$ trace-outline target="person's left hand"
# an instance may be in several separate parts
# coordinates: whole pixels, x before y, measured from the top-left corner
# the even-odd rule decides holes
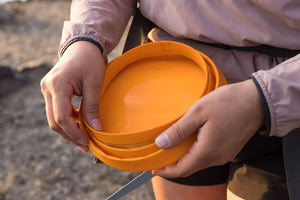
[[[183,156],[179,161],[174,164],[161,169],[153,170],[153,173],[160,176],[171,178],[188,176],[197,171],[212,166],[222,165],[233,160],[247,142],[262,125],[265,117],[262,105],[256,86],[252,80],[248,80],[236,84],[232,84],[224,86],[208,94],[197,101],[183,117],[168,129],[156,138],[156,144],[161,148],[169,148],[176,145],[185,140],[188,136],[197,131],[197,139],[190,149],[188,153]]]

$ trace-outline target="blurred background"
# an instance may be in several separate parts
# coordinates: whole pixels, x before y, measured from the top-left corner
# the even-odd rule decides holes
[[[0,200],[50,200],[63,199],[67,200],[104,199],[116,190],[136,176],[137,174],[117,170],[103,164],[93,164],[93,153],[83,153],[48,128],[44,106],[44,102],[39,85],[41,79],[57,61],[57,51],[64,19],[68,21],[71,2],[70,0],[30,0],[26,1],[0,0]],[[154,199],[150,182],[148,182],[122,198],[123,200],[148,199]],[[120,55],[126,33],[118,46],[109,56],[109,61]],[[73,102],[78,105],[78,99]]]

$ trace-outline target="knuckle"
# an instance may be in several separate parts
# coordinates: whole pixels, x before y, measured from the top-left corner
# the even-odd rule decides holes
[[[66,122],[66,116],[64,114],[60,114],[55,116],[55,121],[58,125],[63,126]]]
[[[59,77],[56,75],[52,75],[49,79],[49,85],[50,83],[52,87],[55,87],[59,81]]]
[[[47,90],[47,81],[45,77],[42,79],[41,79],[40,83],[40,87],[42,92]]]
[[[41,79],[40,83],[40,87],[42,92],[46,91],[50,88],[54,88],[60,84],[58,84],[60,80],[60,79],[57,75],[53,74],[49,75],[47,75]]]
[[[203,120],[204,122],[206,118],[207,120],[207,115],[209,112],[209,108],[210,110],[209,106],[201,106],[203,105],[199,103],[195,108],[196,109],[191,110],[191,113],[190,113],[192,117],[191,118],[191,119],[194,124],[198,124],[199,122],[199,120],[203,122]]]
[[[50,122],[49,124],[49,128],[54,131],[58,132],[60,128],[59,127],[56,123],[54,123]]]
[[[171,131],[172,134],[171,135],[172,138],[171,139],[176,141],[181,139],[183,137],[184,131],[183,133],[183,128],[180,124],[176,123],[173,125],[173,127]]]
[[[83,112],[86,114],[97,113],[98,115],[99,109],[99,105],[97,104],[92,104],[88,105],[83,108]]]
[[[204,105],[203,107],[203,102],[201,100],[201,99],[197,101],[191,108],[188,112],[191,116],[198,116],[200,112],[201,113],[202,113],[204,108],[206,107]]]

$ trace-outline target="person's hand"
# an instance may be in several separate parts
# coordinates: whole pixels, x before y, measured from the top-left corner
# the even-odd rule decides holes
[[[87,137],[83,131],[78,126],[76,122],[73,118],[75,114],[72,108],[71,100],[73,96],[82,96],[82,105],[83,113],[88,123],[94,128],[100,130],[101,126],[98,115],[99,105],[99,98],[103,76],[104,76],[105,65],[100,50],[96,46],[88,42],[78,41],[71,45],[56,64],[41,81],[41,89],[44,97],[48,123],[49,127],[63,137],[71,142],[84,152],[88,152],[87,141]]]
[[[154,170],[153,173],[160,176],[171,178],[188,176],[197,171],[212,166],[222,165],[233,160],[242,148],[260,127],[263,123],[265,117],[262,105],[257,89],[252,80],[246,81],[221,87],[198,100],[182,118],[156,138],[156,144],[162,148],[169,148],[178,144],[192,134],[197,132],[197,139],[190,149],[188,153],[183,156],[177,163],[158,170]]]

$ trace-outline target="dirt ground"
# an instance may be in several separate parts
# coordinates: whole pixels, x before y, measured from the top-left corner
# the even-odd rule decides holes
[[[50,130],[47,125],[43,99],[39,86],[39,81],[57,61],[57,50],[63,21],[68,19],[70,2],[65,0],[52,0],[50,1],[31,1],[24,3],[9,3],[5,5],[0,5],[0,200],[52,200],[63,199],[68,200],[103,199],[136,176],[137,174],[117,170],[103,164],[97,165],[93,163],[93,156],[90,152],[85,154]],[[146,200],[154,199],[150,181],[121,199],[128,200],[142,199]],[[110,55],[110,59],[118,55],[119,49]]]

